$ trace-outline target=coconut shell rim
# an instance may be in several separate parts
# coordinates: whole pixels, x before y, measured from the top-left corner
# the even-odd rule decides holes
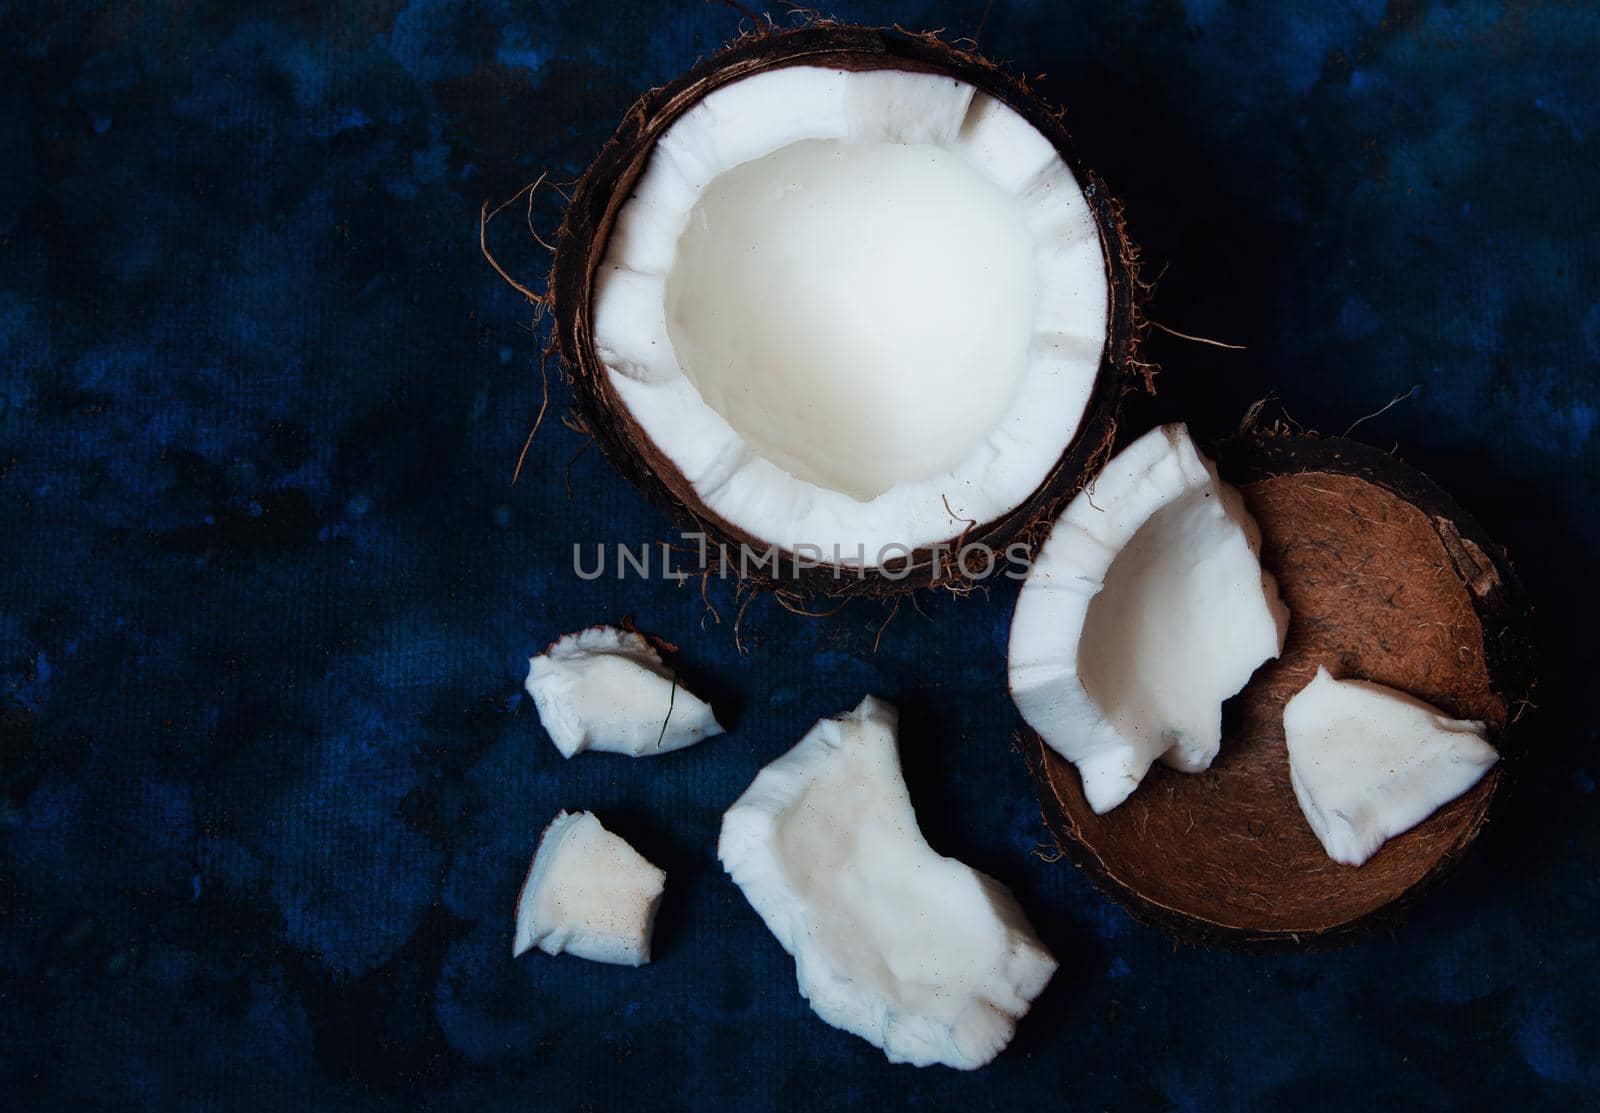
[[[817,21],[795,29],[763,29],[747,34],[669,83],[646,92],[632,106],[578,184],[557,235],[546,301],[556,320],[552,343],[567,371],[578,415],[610,464],[681,525],[703,532],[710,541],[779,555],[778,569],[792,569],[792,576],[751,573],[745,580],[795,594],[891,596],[930,586],[969,587],[953,555],[940,547],[984,544],[998,553],[1021,541],[1031,552],[1056,515],[1110,451],[1125,394],[1136,388],[1153,389],[1153,369],[1140,359],[1148,287],[1138,279],[1138,250],[1125,232],[1122,205],[1077,155],[1059,112],[1051,111],[1021,79],[974,52],[957,48],[934,35]],[[1003,101],[1045,136],[1078,180],[1099,231],[1108,285],[1107,335],[1094,387],[1074,436],[1032,494],[1003,516],[956,531],[941,543],[914,551],[909,557],[864,570],[821,562],[808,568],[789,551],[748,534],[705,507],[674,463],[652,442],[617,395],[594,346],[591,307],[592,279],[603,259],[613,224],[659,137],[680,116],[714,89],[764,70],[803,64],[859,69],[893,68],[949,74]]]
[[[1045,825],[1062,854],[1138,922],[1163,929],[1182,943],[1244,951],[1316,951],[1348,946],[1376,932],[1400,928],[1417,905],[1453,873],[1490,820],[1505,806],[1506,787],[1515,783],[1534,717],[1531,696],[1536,683],[1538,653],[1531,602],[1504,547],[1492,540],[1481,524],[1426,474],[1378,448],[1343,437],[1324,438],[1314,434],[1245,433],[1217,445],[1215,459],[1224,478],[1235,486],[1295,474],[1334,473],[1372,483],[1428,515],[1438,530],[1443,522],[1455,531],[1455,542],[1468,541],[1486,558],[1493,575],[1482,594],[1468,585],[1467,593],[1483,630],[1484,663],[1492,686],[1508,708],[1506,722],[1495,739],[1502,760],[1472,789],[1483,795],[1469,824],[1439,855],[1422,876],[1397,897],[1361,915],[1311,930],[1254,929],[1215,921],[1157,902],[1118,878],[1081,835],[1054,787],[1046,765],[1049,748],[1038,733],[1024,725],[1015,737],[1032,779]],[[1454,562],[1474,560],[1468,549],[1460,552],[1441,536]]]

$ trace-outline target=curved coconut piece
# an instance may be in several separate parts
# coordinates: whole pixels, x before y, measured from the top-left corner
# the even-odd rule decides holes
[[[1222,702],[1239,691],[1259,665],[1280,652],[1289,621],[1270,575],[1262,571],[1257,555],[1259,534],[1235,490],[1222,482],[1179,424],[1148,432],[1119,453],[1063,513],[1040,551],[1019,596],[1012,624],[1008,660],[1011,693],[1025,721],[1057,752],[1077,766],[1089,804],[1098,814],[1122,804],[1157,759],[1185,773],[1206,771],[1219,751]]]
[[[1476,784],[1498,760],[1498,754],[1486,741],[1483,721],[1450,719],[1426,703],[1389,687],[1356,680],[1336,680],[1320,666],[1314,680],[1285,704],[1283,720],[1292,786],[1307,820],[1333,860],[1357,867],[1369,859],[1385,841],[1411,828]]]
[[[1131,912],[1190,941],[1264,948],[1318,948],[1348,940],[1376,926],[1391,926],[1457,862],[1485,821],[1496,790],[1521,750],[1535,657],[1528,600],[1503,550],[1434,483],[1382,451],[1343,438],[1243,437],[1220,450],[1219,471],[1237,485],[1262,534],[1261,558],[1294,618],[1282,654],[1260,671],[1231,703],[1219,755],[1205,777],[1183,776],[1158,765],[1123,805],[1100,815],[1089,805],[1077,771],[1029,730],[1021,738],[1047,822],[1063,851]],[[1411,694],[1453,719],[1482,721],[1503,760],[1464,793],[1382,847],[1358,870],[1334,863],[1303,815],[1292,784],[1283,708],[1324,667]]]
[[[608,626],[596,626],[561,638],[540,655],[531,659],[525,686],[534,701],[542,724],[564,758],[588,749],[648,757],[689,746],[724,731],[709,705],[684,687],[647,638],[637,632]]]
[[[560,812],[546,829],[518,898],[513,958],[535,947],[551,955],[566,953],[599,962],[636,966],[649,962],[654,917],[664,888],[665,873],[642,857],[622,838],[606,830],[591,812]]]
[[[900,769],[896,745],[896,712],[870,695],[852,712],[817,723],[793,749],[766,767],[724,817],[718,851],[725,868],[786,951],[794,956],[800,991],[821,1018],[882,1048],[890,1061],[973,1069],[991,1061],[1009,1042],[1020,1018],[1057,968],[1007,889],[989,877],[932,850],[921,835]]]
[[[1121,393],[1138,372],[1136,252],[1122,232],[1119,206],[1072,154],[1062,123],[1014,78],[983,59],[924,35],[822,24],[749,36],[636,104],[579,184],[558,236],[549,293],[578,411],[609,459],[652,498],[730,552],[739,574],[837,594],[905,591],[959,575],[950,546],[958,540],[1001,550],[1068,498],[1111,436]]]

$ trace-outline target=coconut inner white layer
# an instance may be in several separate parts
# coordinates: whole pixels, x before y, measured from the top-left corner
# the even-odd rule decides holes
[[[635,631],[599,625],[563,637],[531,661],[524,687],[533,698],[541,723],[564,758],[587,749],[639,756],[657,755],[689,746],[724,731],[707,703],[686,689],[647,639]]]
[[[968,518],[992,520],[1019,506],[1041,483],[1081,425],[1105,343],[1108,307],[1104,257],[1094,221],[1079,186],[1048,140],[1005,104],[951,77],[890,71],[851,72],[798,65],[754,75],[711,92],[662,136],[618,219],[596,280],[593,335],[614,387],[650,440],[683,474],[707,508],[747,533],[796,551],[809,546],[871,564],[958,534]]]
[[[867,501],[899,485],[949,473],[974,451],[1012,403],[1022,376],[1034,306],[1032,246],[1019,202],[980,175],[961,156],[935,145],[806,140],[720,174],[695,204],[666,284],[667,330],[681,367],[702,396],[757,453],[798,479]]]
[[[729,874],[794,961],[799,990],[822,1019],[882,1047],[890,1061],[973,1069],[993,1059],[1010,1041],[1017,1023],[1057,968],[1009,891],[990,877],[934,851],[922,837],[903,777],[896,744],[897,716],[893,707],[869,695],[854,711],[817,723],[794,748],[765,767],[724,816],[717,852]]]
[[[517,901],[513,957],[536,946],[550,955],[565,953],[600,962],[637,966],[649,961],[654,918],[664,887],[665,875],[616,834],[606,830],[591,812],[560,812],[546,828]]]
[[[1482,721],[1455,720],[1414,696],[1371,682],[1335,679],[1320,666],[1315,679],[1286,703],[1283,716],[1293,790],[1310,825],[1331,858],[1346,865],[1362,865],[1389,839],[1411,828],[1474,786],[1499,759],[1496,750],[1485,740],[1486,726]]]
[[[1041,550],[1019,596],[1009,640],[1009,681],[1019,712],[1050,746],[1077,765],[1089,805],[1100,814],[1127,799],[1157,759],[1186,773],[1208,769],[1220,746],[1222,703],[1241,689],[1259,665],[1281,652],[1289,617],[1270,574],[1258,563],[1259,532],[1236,490],[1221,481],[1179,424],[1156,429],[1122,450],[1062,514]]]

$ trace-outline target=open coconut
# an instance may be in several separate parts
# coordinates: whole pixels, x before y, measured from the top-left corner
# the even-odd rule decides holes
[[[1533,681],[1529,606],[1506,556],[1475,521],[1427,478],[1379,450],[1346,439],[1250,435],[1225,446],[1218,463],[1221,474],[1236,484],[1260,533],[1260,559],[1292,617],[1280,656],[1264,664],[1223,713],[1220,745],[1207,771],[1197,775],[1156,764],[1125,800],[1096,812],[1076,768],[1030,727],[1021,737],[1047,822],[1064,852],[1134,915],[1195,942],[1311,947],[1348,938],[1379,923],[1394,923],[1414,898],[1442,877],[1481,829],[1507,765],[1512,764]],[[1486,724],[1488,739],[1507,761],[1491,768],[1474,747],[1474,777],[1462,793],[1439,792],[1444,805],[1389,839],[1359,868],[1333,861],[1298,800],[1284,728],[1285,706],[1325,668],[1335,675],[1383,686],[1429,706],[1437,729],[1473,729],[1456,719]],[[1313,724],[1326,717],[1307,701]],[[1235,635],[1224,626],[1219,643]],[[1095,646],[1076,647],[1089,658]]]
[[[1021,82],[980,57],[927,36],[825,24],[749,36],[636,104],[580,182],[559,232],[548,294],[578,413],[614,466],[729,556],[734,573],[837,593],[889,593],[954,577],[956,541],[1001,551],[1068,498],[1112,435],[1121,392],[1135,377],[1138,338],[1135,251],[1122,231],[1119,205],[1072,154],[1062,123]]]

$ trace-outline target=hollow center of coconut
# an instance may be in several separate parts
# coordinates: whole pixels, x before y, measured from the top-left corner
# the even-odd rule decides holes
[[[1034,314],[1034,250],[1019,201],[983,177],[957,154],[936,145],[805,140],[725,172],[714,179],[693,208],[666,283],[667,330],[680,365],[701,396],[759,454],[800,480],[869,501],[899,484],[932,478],[957,468],[1006,414],[1021,382]]]
[[[1109,316],[1106,264],[1096,221],[1076,180],[1050,140],[1000,100],[949,76],[894,70],[841,70],[794,64],[721,85],[682,114],[658,139],[628,201],[619,209],[592,294],[594,345],[617,397],[644,435],[646,460],[681,494],[748,535],[797,551],[811,546],[871,564],[953,536],[970,520],[993,522],[1025,503],[1072,446],[1099,373]]]

